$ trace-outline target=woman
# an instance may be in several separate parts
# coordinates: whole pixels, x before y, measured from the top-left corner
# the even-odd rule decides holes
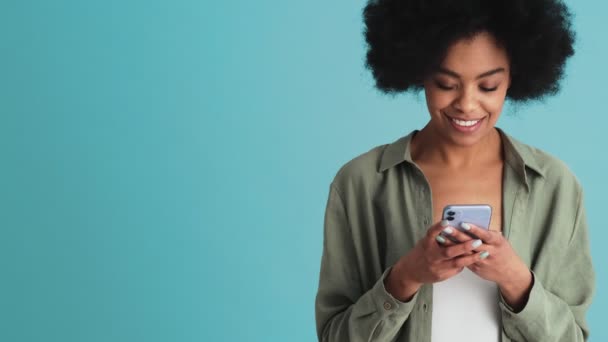
[[[430,116],[429,123],[392,143],[379,146],[351,160],[340,169],[330,187],[325,217],[323,257],[316,303],[317,334],[320,341],[585,341],[590,333],[585,318],[595,288],[581,185],[562,162],[539,150],[519,142],[495,126],[506,98],[522,102],[557,93],[565,62],[573,53],[574,35],[570,28],[569,12],[561,2],[542,0],[508,1],[437,1],[379,0],[368,4],[364,11],[368,47],[367,62],[379,89],[388,93],[424,90]],[[466,223],[461,227],[452,227],[440,217],[446,204],[489,204],[494,209],[489,231]]]

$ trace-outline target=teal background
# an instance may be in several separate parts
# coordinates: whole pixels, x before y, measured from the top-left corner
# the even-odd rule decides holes
[[[369,71],[365,71],[361,13],[364,1],[96,1],[1,1],[0,9],[0,341],[315,341],[314,304],[321,255],[323,214],[331,179],[342,164],[375,146],[389,142],[425,124],[427,117],[423,96],[407,95],[391,98],[375,92]],[[516,138],[554,154],[570,166],[585,188],[598,291],[589,314],[593,341],[608,341],[607,313],[608,297],[602,290],[608,283],[604,198],[608,168],[604,135],[607,125],[605,86],[608,50],[602,30],[608,5],[589,1],[567,1],[576,16],[577,54],[570,62],[561,94],[544,102],[517,108],[508,105],[499,125]]]

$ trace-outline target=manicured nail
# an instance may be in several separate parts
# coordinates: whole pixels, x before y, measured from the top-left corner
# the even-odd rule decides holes
[[[462,226],[460,227],[468,231],[469,230],[471,229],[471,226],[468,224],[464,222],[462,222],[460,226]]]
[[[484,252],[480,253],[480,259],[484,259],[488,257],[489,256],[489,252],[487,251],[482,251]]]
[[[444,244],[446,241],[444,237],[438,235],[436,238],[436,239],[440,244]]]
[[[447,228],[443,229],[443,232],[447,234],[451,234],[453,233],[453,229],[450,227],[445,227]]]
[[[472,243],[472,247],[474,248],[477,248],[482,245],[482,240],[476,240]]]
[[[449,225],[449,221],[447,220],[442,220],[440,224],[442,227],[445,227]]]

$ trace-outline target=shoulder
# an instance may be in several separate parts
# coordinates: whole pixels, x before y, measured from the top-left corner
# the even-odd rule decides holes
[[[580,182],[570,167],[563,161],[550,153],[533,146],[524,143],[509,136],[511,141],[518,151],[524,160],[526,166],[532,169],[539,174],[547,185],[554,186],[562,189],[569,188],[576,192],[583,191]]]
[[[383,175],[377,171],[385,151],[390,144],[381,144],[373,147],[367,151],[356,156],[341,166],[336,173],[332,183],[340,192],[351,190],[355,188],[359,189],[364,188],[369,188],[370,185],[376,183]]]

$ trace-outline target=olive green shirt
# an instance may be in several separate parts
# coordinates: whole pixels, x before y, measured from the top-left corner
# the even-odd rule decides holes
[[[317,335],[320,341],[389,341],[430,342],[433,304],[433,284],[424,284],[409,302],[401,302],[387,293],[383,282],[391,266],[425,236],[427,228],[432,225],[432,198],[430,186],[421,170],[411,159],[410,141],[415,131],[390,144],[378,146],[350,161],[340,168],[330,186],[324,221],[324,239],[319,284],[315,305]],[[529,266],[533,276],[533,285],[527,302],[521,311],[515,313],[498,293],[496,300],[500,308],[502,325],[501,341],[571,342],[588,340],[589,331],[585,316],[595,290],[595,275],[592,267],[587,226],[581,186],[565,164],[544,152],[519,142],[498,129],[502,138],[505,161],[503,173],[503,234],[523,261]],[[454,315],[466,315],[467,308],[463,308]]]

